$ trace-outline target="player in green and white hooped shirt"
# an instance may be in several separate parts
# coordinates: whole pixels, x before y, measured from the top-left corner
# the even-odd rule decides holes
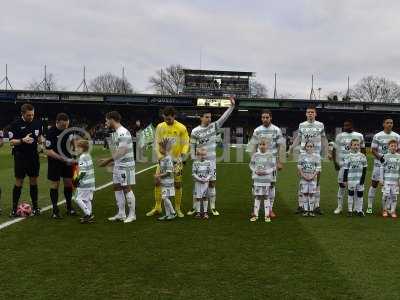
[[[199,218],[208,219],[208,197],[207,197],[209,186],[209,182],[213,175],[213,168],[211,160],[207,159],[207,149],[203,147],[197,149],[197,159],[193,162],[192,169],[192,176],[194,180],[194,187],[193,191],[194,195],[193,196],[196,200],[195,209],[196,211],[195,218]],[[203,213],[201,213],[201,203],[203,207]]]
[[[204,111],[200,118],[201,124],[193,129],[190,137],[191,155],[193,160],[196,160],[197,149],[203,147],[206,149],[207,155],[206,159],[211,161],[212,175],[209,181],[209,187],[207,193],[207,198],[209,199],[211,212],[214,216],[218,216],[220,214],[216,209],[216,155],[217,137],[220,130],[235,108],[235,100],[232,96],[230,99],[231,105],[216,122],[211,122],[212,118],[211,111]],[[188,211],[186,215],[193,215],[195,212],[195,207],[197,202],[195,198],[193,198],[193,205],[192,210]]]
[[[265,222],[271,222],[270,214],[271,208],[271,204],[275,195],[273,189],[275,185],[277,165],[276,160],[276,156],[271,153],[271,151],[268,151],[269,146],[267,138],[260,138],[258,146],[258,151],[252,155],[252,157],[249,166],[252,172],[253,186],[254,206],[252,215],[250,219],[251,222],[257,221],[261,202],[264,201],[264,206]]]
[[[342,212],[343,204],[343,199],[345,195],[346,191],[346,186],[344,182],[344,163],[347,157],[351,151],[351,142],[354,138],[359,141],[359,147],[361,148],[361,152],[365,155],[365,144],[363,135],[361,133],[354,131],[353,122],[352,120],[345,120],[343,126],[343,131],[337,135],[335,141],[334,146],[332,150],[332,156],[330,157],[333,161],[335,168],[338,172],[338,184],[339,186],[337,196],[337,201],[338,205],[334,212],[335,214],[339,214]]]
[[[154,175],[156,183],[160,186],[161,190],[161,197],[164,204],[165,214],[157,219],[160,221],[172,220],[176,218],[176,213],[170,199],[171,197],[175,197],[174,176],[174,166],[172,157],[169,153],[170,147],[172,141],[170,139],[166,138],[159,142],[159,155],[160,153],[159,162],[159,172]]]
[[[124,221],[124,223],[129,223],[136,220],[135,205],[135,197],[132,190],[132,187],[135,183],[135,163],[133,149],[133,141],[130,133],[126,128],[121,125],[121,116],[117,111],[113,111],[106,114],[106,127],[113,130],[109,143],[112,153],[112,157],[100,160],[100,166],[104,167],[113,163],[113,183],[118,213],[114,216],[107,219],[110,221]],[[128,217],[126,217],[125,202],[128,204],[129,212]]]
[[[321,159],[319,155],[314,152],[314,145],[312,141],[307,141],[304,146],[305,150],[305,153],[301,153],[298,160],[298,173],[300,177],[299,190],[301,194],[303,207],[303,216],[309,216],[314,217],[315,203],[315,195],[317,191],[319,176],[321,169]]]
[[[344,171],[343,178],[343,182],[348,188],[348,215],[351,216],[353,215],[353,210],[359,217],[364,217],[363,206],[363,197],[365,178],[367,170],[367,160],[365,155],[360,152],[360,147],[361,143],[358,137],[355,138],[350,141],[350,153],[347,154],[345,160],[343,164]]]
[[[389,152],[385,156],[385,161],[381,164],[380,171],[380,181],[383,187],[382,190],[383,194],[382,199],[383,217],[388,217],[388,210],[390,210],[391,218],[397,218],[396,210],[397,202],[397,196],[399,193],[400,165],[400,154],[397,153],[398,149],[398,140],[390,140],[388,143]]]
[[[324,124],[316,120],[317,113],[315,107],[309,106],[306,111],[306,116],[307,120],[299,124],[298,134],[289,150],[291,153],[296,146],[300,145],[300,154],[305,153],[305,145],[307,141],[311,141],[314,146],[314,153],[318,155],[323,159],[323,158],[327,157],[328,142],[325,133]],[[319,174],[318,177],[318,181],[317,190],[315,196],[315,213],[322,214],[320,207],[320,195]],[[302,213],[303,211],[302,197],[300,191],[298,193],[298,207],[296,213]]]
[[[88,140],[81,139],[76,142],[76,147],[79,154],[78,164],[79,168],[79,173],[76,179],[75,177],[73,183],[77,188],[75,201],[81,209],[85,215],[80,219],[81,223],[88,223],[94,221],[94,216],[92,210],[92,206],[93,194],[95,190],[95,178],[94,167],[93,163],[92,158],[89,152],[90,144]]]
[[[388,141],[393,140],[400,142],[400,136],[396,133],[392,131],[393,125],[393,119],[390,117],[385,117],[383,121],[383,131],[380,132],[374,135],[371,146],[371,150],[374,157],[374,166],[372,174],[371,186],[370,186],[368,194],[368,205],[367,214],[372,214],[373,210],[373,206],[376,192],[380,179],[380,169],[381,165],[385,160],[385,155],[388,154]],[[384,207],[381,208],[384,209]]]
[[[285,158],[286,154],[286,142],[283,136],[280,128],[272,124],[272,112],[269,110],[263,110],[261,113],[261,117],[262,125],[258,126],[254,131],[252,136],[247,146],[247,151],[253,154],[256,152],[260,141],[262,138],[266,138],[268,141],[268,151],[276,157],[277,163],[277,169],[278,171],[282,170],[283,166],[283,162]],[[273,210],[274,201],[272,199],[271,206],[271,210],[270,215],[273,219],[276,216]],[[275,185],[270,189],[272,189],[272,193],[275,194]]]

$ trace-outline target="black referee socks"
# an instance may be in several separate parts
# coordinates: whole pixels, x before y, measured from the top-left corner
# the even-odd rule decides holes
[[[38,207],[38,186],[36,185],[30,185],[30,195],[32,203],[33,210],[36,210]]]
[[[53,212],[54,214],[58,214],[59,212],[57,204],[58,200],[58,189],[50,189],[50,197],[53,208]]]
[[[67,211],[71,211],[72,209],[72,187],[64,187],[64,194],[66,201],[66,203]]]
[[[15,211],[17,210],[18,203],[21,195],[22,187],[20,187],[14,186],[13,191],[13,197],[12,202],[13,200],[12,206],[12,210]]]

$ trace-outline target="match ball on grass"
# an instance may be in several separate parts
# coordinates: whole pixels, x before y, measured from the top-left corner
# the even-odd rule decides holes
[[[17,216],[22,217],[27,217],[31,215],[32,211],[32,210],[31,206],[27,203],[23,202],[17,208]]]

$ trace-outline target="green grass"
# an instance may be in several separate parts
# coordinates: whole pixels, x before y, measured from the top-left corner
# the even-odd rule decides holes
[[[31,218],[0,231],[1,275],[0,299],[208,299],[257,299],[261,298],[334,299],[396,299],[399,294],[398,280],[400,265],[397,254],[400,238],[398,221],[374,216],[359,218],[333,215],[332,211],[336,206],[336,174],[330,162],[323,165],[321,206],[327,214],[313,219],[295,216],[297,186],[296,165],[288,162],[279,177],[275,212],[280,216],[270,224],[261,222],[250,223],[248,219],[252,203],[250,191],[251,181],[247,164],[218,164],[217,204],[222,216],[205,221],[186,218],[163,224],[143,215],[153,205],[152,170],[138,175],[135,190],[139,220],[131,224],[110,224],[105,219],[115,213],[114,196],[111,187],[95,193],[94,207],[97,223],[81,226],[75,217],[58,221],[50,220],[48,212],[39,217]],[[12,162],[8,147],[0,151],[1,170],[0,180],[4,193],[1,205],[8,213],[13,182]],[[40,187],[40,203],[44,207],[50,203],[46,181],[46,160],[42,164]],[[184,210],[191,207],[191,191],[190,164],[186,165],[184,183]],[[97,186],[111,180],[111,174],[97,168]],[[106,154],[97,147],[93,156],[98,157]],[[29,199],[26,187],[22,199]],[[7,217],[2,215],[0,222],[7,221]],[[149,165],[139,164],[137,170]],[[377,198],[376,209],[380,202]]]

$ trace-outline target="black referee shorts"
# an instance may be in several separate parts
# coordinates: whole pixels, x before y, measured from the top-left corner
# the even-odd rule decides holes
[[[15,153],[14,156],[14,172],[15,178],[22,179],[26,177],[24,176],[33,177],[37,177],[39,176],[40,166],[40,161],[38,153],[32,156],[24,154],[19,153]]]
[[[49,160],[48,163],[48,180],[53,181],[60,181],[60,178],[72,178],[73,176],[73,170],[72,166],[67,165],[64,163],[60,161]]]

